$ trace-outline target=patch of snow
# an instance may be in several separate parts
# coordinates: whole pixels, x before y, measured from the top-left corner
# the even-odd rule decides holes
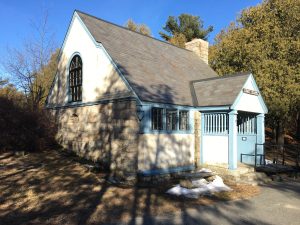
[[[218,176],[216,176],[216,178],[213,182],[209,183],[204,179],[201,179],[192,181],[193,185],[197,186],[195,187],[197,188],[190,189],[184,188],[179,185],[179,184],[172,188],[167,191],[166,193],[177,196],[184,196],[184,197],[197,199],[200,195],[215,193],[216,192],[229,191],[233,190],[231,188],[224,184],[222,178]]]
[[[212,192],[218,192],[227,191],[231,191],[232,189],[226,185],[224,184],[223,180],[220,176],[216,176],[216,177],[215,181],[214,179],[212,183],[208,184],[209,187],[209,184],[212,189]]]
[[[266,165],[273,164],[273,162],[271,160],[265,159],[265,163]]]
[[[202,178],[203,179],[193,180],[192,179],[192,183],[194,187],[201,187],[206,186],[209,182]]]
[[[205,168],[201,168],[201,169],[197,171],[200,172],[211,173],[213,172],[209,169]]]
[[[200,189],[199,191],[200,188],[189,189],[181,187],[179,184],[174,187],[168,190],[166,193],[173,195],[180,196],[182,195],[189,198],[197,198],[199,197],[199,193]]]

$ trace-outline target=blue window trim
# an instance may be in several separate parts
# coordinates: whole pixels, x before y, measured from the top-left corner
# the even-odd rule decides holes
[[[207,133],[203,133],[203,136],[228,136],[229,134],[228,133],[226,134],[216,133],[218,134],[209,133],[211,134]]]
[[[135,97],[124,97],[122,98],[104,99],[98,100],[100,101],[86,102],[72,102],[56,106],[52,106],[48,105],[45,107],[48,109],[57,109],[72,108],[77,107],[92,106],[96,105],[105,104],[116,102],[125,101],[137,101]]]
[[[212,112],[217,112],[215,111],[221,112],[225,112],[223,111],[229,112],[230,110],[230,106],[207,106],[205,107],[195,107],[195,109],[196,109],[202,113],[203,111],[203,113],[211,111]]]
[[[165,109],[161,107],[152,107],[150,111],[151,128],[151,130],[155,131],[160,132],[166,129],[165,116]],[[153,109],[157,109],[162,110],[162,116],[161,120],[162,124],[161,125],[162,129],[155,129],[153,128],[152,119],[153,113]]]
[[[185,110],[197,109],[193,106],[178,105],[170,103],[165,103],[151,102],[143,101],[142,104],[144,106],[161,107],[168,109],[187,109]]]
[[[193,107],[189,107],[170,104],[150,103],[146,103],[141,106],[144,112],[144,116],[140,124],[140,134],[193,134],[194,132],[194,114],[195,108]],[[179,116],[179,112],[180,110],[184,111],[188,111],[188,130],[179,130],[179,119],[177,119],[177,130],[166,130],[166,110],[177,110],[177,117]],[[163,108],[163,130],[153,130],[152,127],[152,108]]]

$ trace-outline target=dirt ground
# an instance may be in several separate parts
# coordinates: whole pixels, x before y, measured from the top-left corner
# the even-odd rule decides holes
[[[188,200],[180,198],[171,197],[165,193],[167,187],[160,187],[159,189],[134,187],[126,188],[121,188],[109,184],[104,180],[106,173],[94,173],[87,171],[86,167],[73,157],[69,157],[59,151],[53,150],[39,153],[32,153],[22,156],[16,156],[12,152],[4,153],[0,153],[0,224],[10,225],[17,224],[94,224],[107,223],[119,221],[128,222],[132,221],[139,216],[150,216],[168,215],[201,205],[210,205],[220,201],[226,201],[244,198],[246,199],[259,194],[259,187],[247,185],[232,186],[233,192],[221,193],[210,196],[204,196],[196,200]]]

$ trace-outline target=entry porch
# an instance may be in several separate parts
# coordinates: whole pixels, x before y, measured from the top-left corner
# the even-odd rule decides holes
[[[201,112],[201,130],[200,145],[201,143],[200,152],[200,158],[201,164],[213,164],[228,165],[228,168],[232,170],[237,169],[239,163],[244,163],[250,165],[264,164],[263,149],[262,145],[265,143],[264,122],[264,113],[256,113],[233,110],[228,112],[212,111],[214,112]]]
[[[200,164],[218,164],[227,165],[228,169],[232,170],[236,170],[241,162],[248,165],[255,165],[264,164],[263,146],[265,142],[265,115],[268,111],[257,85],[252,75],[249,75],[246,80],[242,80],[240,76],[231,78],[232,86],[225,90],[220,89],[224,88],[221,78],[216,85],[216,89],[209,92],[212,97],[206,97],[213,99],[208,102],[217,105],[213,106],[204,106],[197,108],[201,115],[200,140]],[[205,86],[198,86],[198,93],[204,95],[204,90]],[[230,78],[224,78],[223,81]],[[237,83],[239,77],[241,80]],[[202,105],[206,102],[203,100]]]

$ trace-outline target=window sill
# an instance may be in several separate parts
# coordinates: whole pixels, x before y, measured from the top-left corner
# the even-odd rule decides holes
[[[224,134],[220,133],[204,133],[203,136],[228,136],[228,133]]]
[[[82,103],[82,99],[81,101],[67,101],[69,102],[66,104],[71,105],[81,104]]]
[[[175,130],[171,131],[163,130],[149,130],[151,131],[141,132],[139,133],[142,134],[192,134],[195,133],[191,130]]]

